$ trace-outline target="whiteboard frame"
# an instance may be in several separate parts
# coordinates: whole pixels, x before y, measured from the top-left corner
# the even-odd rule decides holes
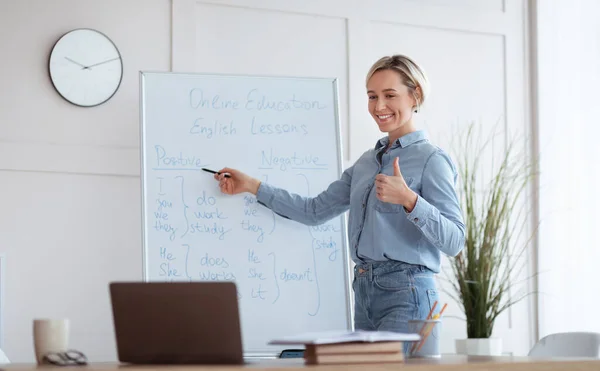
[[[334,112],[337,152],[337,175],[339,180],[344,170],[344,156],[341,125],[340,121],[339,78],[289,76],[277,75],[253,75],[185,72],[155,71],[147,70],[139,72],[140,122],[140,168],[142,239],[142,273],[144,282],[149,282],[148,270],[147,232],[146,227],[148,223],[145,204],[147,196],[145,184],[147,159],[145,154],[147,149],[145,139],[146,124],[145,109],[144,80],[146,75],[172,75],[202,77],[250,78],[263,79],[298,80],[318,80],[330,82],[333,90]],[[347,326],[349,330],[354,331],[354,302],[352,286],[353,276],[353,263],[350,256],[348,233],[348,216],[346,212],[341,215],[342,231],[342,251],[345,276],[345,291]],[[244,353],[244,357],[273,358],[279,355],[272,352],[260,353]]]

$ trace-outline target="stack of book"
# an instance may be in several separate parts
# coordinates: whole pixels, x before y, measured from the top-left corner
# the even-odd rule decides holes
[[[303,356],[306,364],[345,364],[368,363],[403,362],[404,358],[403,347],[404,341],[420,341],[420,334],[411,334],[387,332],[356,331],[352,332],[337,332],[311,333],[274,340],[269,344],[278,345],[305,345],[305,350]]]
[[[384,342],[377,342],[373,343],[361,342],[330,344],[307,344],[304,354],[305,364],[330,364],[353,363],[371,363],[394,362],[401,362],[404,360],[403,349],[403,342],[399,341],[388,341]]]

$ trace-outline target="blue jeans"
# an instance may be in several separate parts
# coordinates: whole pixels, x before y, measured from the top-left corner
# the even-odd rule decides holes
[[[355,314],[354,321],[356,330],[405,332],[409,332],[408,320],[419,319],[425,319],[429,313],[435,301],[439,300],[433,272],[424,266],[394,261],[377,262],[357,264],[354,269],[354,277],[352,285],[355,296]],[[406,355],[413,343],[407,341],[404,345],[404,351]]]

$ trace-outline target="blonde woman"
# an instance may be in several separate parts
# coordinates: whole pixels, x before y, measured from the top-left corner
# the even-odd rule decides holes
[[[301,223],[313,225],[321,224],[349,209],[348,231],[351,256],[356,265],[352,285],[355,297],[355,329],[408,332],[408,320],[425,318],[438,297],[434,274],[439,273],[441,253],[455,257],[464,246],[465,229],[455,188],[457,173],[449,156],[441,149],[430,143],[425,132],[417,129],[414,120],[414,115],[424,103],[428,93],[428,82],[424,71],[411,59],[402,55],[385,56],[374,64],[367,74],[366,85],[369,111],[380,131],[387,134],[362,156],[322,193],[312,198],[298,197],[282,189],[266,184],[235,169],[225,168],[220,170],[221,175],[215,175],[222,192],[230,195],[245,192],[255,193],[258,202],[279,214]],[[231,177],[225,178],[222,173],[228,173]]]

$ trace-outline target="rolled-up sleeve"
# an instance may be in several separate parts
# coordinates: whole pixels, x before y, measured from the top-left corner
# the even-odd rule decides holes
[[[457,174],[452,161],[447,154],[439,149],[430,156],[423,170],[421,192],[413,209],[407,216],[422,232],[427,239],[446,255],[454,257],[460,253],[464,246],[465,234],[465,228],[459,201],[456,190],[456,184]]]
[[[335,181],[328,186],[328,188],[315,197],[304,197],[273,186],[262,182],[257,193],[257,201],[261,204],[267,207],[280,216],[308,225],[319,225],[348,210],[350,202],[350,192],[353,166],[344,171],[340,179]]]

